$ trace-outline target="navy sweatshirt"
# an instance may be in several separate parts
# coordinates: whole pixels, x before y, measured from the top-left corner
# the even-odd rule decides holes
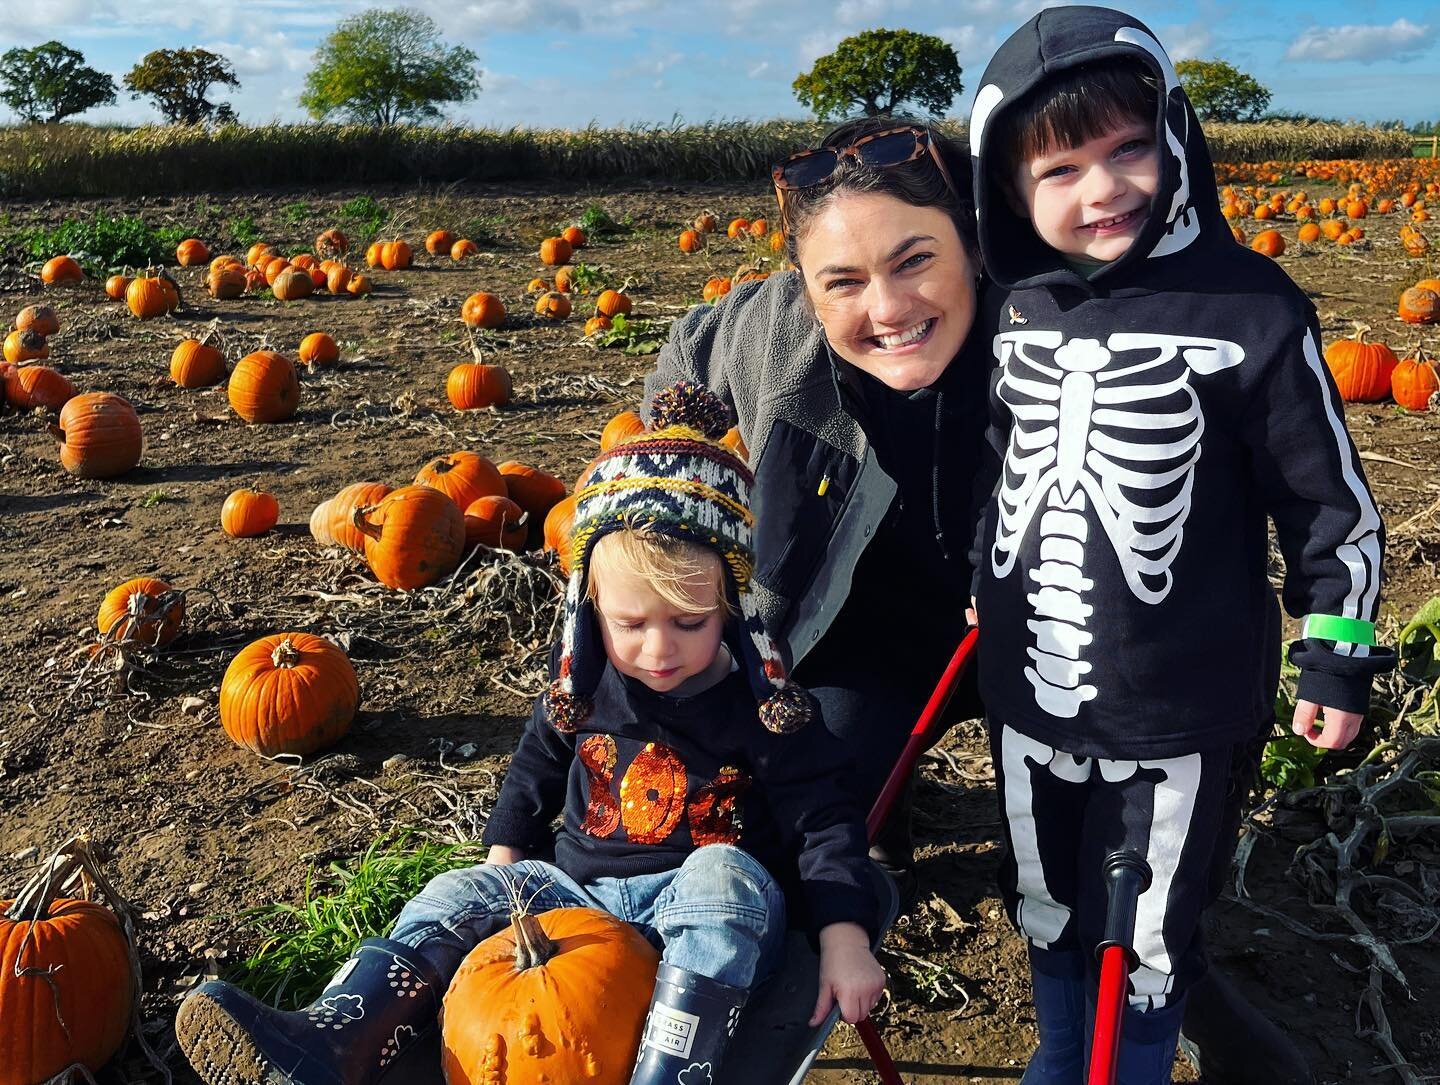
[[[1002,44],[981,81],[971,122],[981,246],[987,273],[1009,294],[994,326],[974,333],[993,338],[989,442],[998,478],[973,550],[982,636],[980,688],[990,715],[1041,741],[1077,755],[1124,759],[1167,757],[1252,739],[1272,716],[1278,624],[1267,574],[1267,517],[1273,518],[1288,570],[1282,599],[1292,616],[1333,615],[1374,622],[1380,593],[1383,528],[1325,364],[1314,307],[1276,263],[1235,243],[1216,200],[1212,165],[1198,121],[1162,48],[1144,26],[1122,13],[1090,6],[1044,10]],[[1123,256],[1082,278],[1012,209],[996,175],[1013,105],[1050,73],[1120,57],[1140,60],[1162,85],[1155,125],[1161,180],[1142,233]],[[1393,665],[1393,653],[1375,647],[1310,639],[1292,645],[1301,698],[1344,710],[1365,711],[1373,674]]]
[[[589,717],[574,734],[563,734],[549,724],[539,699],[519,744],[483,836],[483,842],[536,850],[551,842],[553,817],[563,812],[563,828],[554,840],[556,864],[582,885],[603,876],[620,877],[657,873],[677,868],[696,847],[717,843],[737,845],[764,864],[791,899],[792,912],[815,932],[834,922],[855,921],[874,938],[879,913],[869,874],[864,818],[849,784],[847,752],[818,719],[790,735],[773,734],[760,723],[753,691],[740,670],[690,698],[659,694],[607,664]]]

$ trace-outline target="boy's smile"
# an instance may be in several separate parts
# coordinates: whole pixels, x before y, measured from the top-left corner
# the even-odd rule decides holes
[[[1151,122],[1136,120],[1073,147],[1052,149],[1019,164],[1014,184],[1023,208],[1043,242],[1064,255],[1109,263],[1123,255],[1142,231],[1159,184],[1159,157]]]

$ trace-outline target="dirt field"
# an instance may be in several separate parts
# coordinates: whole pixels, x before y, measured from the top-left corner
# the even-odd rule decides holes
[[[63,324],[49,361],[84,391],[117,391],[138,407],[148,442],[142,466],[116,481],[82,482],[63,472],[41,415],[0,417],[0,892],[9,896],[62,837],[85,829],[104,847],[117,887],[140,911],[148,1031],[181,1082],[195,1081],[172,1046],[174,1005],[199,978],[254,950],[258,936],[234,915],[259,903],[300,900],[311,871],[356,855],[382,831],[410,824],[450,838],[477,836],[537,686],[531,663],[550,635],[544,620],[509,650],[478,589],[399,596],[376,586],[360,560],[317,548],[305,528],[312,506],[353,480],[409,481],[428,458],[462,448],[532,463],[569,480],[594,453],[604,420],[636,402],[649,362],[581,342],[585,299],[562,325],[537,325],[523,294],[539,239],[596,204],[630,228],[595,240],[579,257],[608,271],[605,286],[630,281],[639,317],[673,317],[698,299],[707,265],[676,250],[676,231],[707,206],[725,220],[771,209],[765,191],[615,188],[560,191],[507,188],[368,192],[401,216],[418,256],[413,270],[379,274],[368,301],[319,297],[291,304],[251,297],[216,303],[203,292],[203,267],[177,271],[188,306],[174,317],[140,324],[92,282],[43,291],[12,267],[0,279],[4,317],[42,299],[58,306]],[[894,932],[884,962],[895,983],[880,1022],[909,1082],[1016,1081],[1035,1040],[1022,954],[993,889],[998,847],[990,768],[976,727],[955,731],[927,766],[917,801],[923,902]],[[1365,956],[1343,939],[1315,943],[1244,905],[1224,901],[1212,911],[1212,948],[1240,984],[1303,1044],[1321,1081],[1397,1080],[1380,1050],[1355,1032]],[[329,633],[347,646],[363,686],[362,712],[352,733],[327,757],[302,767],[264,761],[232,745],[218,725],[217,689],[225,664],[250,639],[287,629]],[[1381,405],[1349,407],[1346,416],[1390,531],[1387,598],[1401,617],[1438,592],[1436,418]],[[228,408],[223,388],[185,392],[167,379],[172,346],[218,318],[232,362],[261,340],[290,355],[307,332],[329,330],[342,345],[341,365],[303,379],[299,414],[281,425],[246,426]],[[1292,248],[1280,261],[1316,302],[1328,341],[1362,319],[1399,351],[1420,337],[1393,316],[1397,294],[1422,274],[1394,240],[1398,219],[1371,218],[1372,245],[1298,251],[1293,222],[1280,226]],[[17,226],[104,211],[143,213],[151,223],[182,222],[212,240],[235,215],[253,215],[262,238],[290,251],[335,222],[338,205],[358,193],[273,193],[245,198],[18,204],[6,209]],[[98,602],[109,587],[137,575],[159,576],[190,593],[185,632],[159,664],[117,690],[114,677],[86,669]],[[457,318],[461,299],[479,288],[499,293],[519,319],[488,339],[488,358],[510,368],[518,395],[506,411],[456,413],[444,398],[444,374],[469,355]],[[1384,992],[1396,1043],[1422,1074],[1440,1067],[1440,1035],[1431,1008],[1440,997],[1440,955],[1433,942],[1396,947],[1412,996],[1388,981]],[[1280,811],[1254,849],[1246,883],[1253,900],[1310,924],[1324,925],[1286,869],[1295,848],[1325,831],[1313,813]],[[221,533],[217,513],[230,490],[255,482],[279,496],[282,524],[264,537],[238,541]],[[473,266],[425,256],[419,243],[427,230],[484,220],[493,233]],[[826,1085],[873,1080],[855,1032],[841,1026],[811,1078]],[[133,1056],[108,1082],[154,1080]],[[716,242],[713,267],[730,272],[737,255]]]

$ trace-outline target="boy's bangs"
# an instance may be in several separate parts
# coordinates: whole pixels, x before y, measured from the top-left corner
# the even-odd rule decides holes
[[[1132,123],[1151,123],[1157,112],[1159,92],[1157,78],[1139,62],[1123,61],[1100,65],[1083,65],[1046,82],[1033,100],[1022,101],[1016,108],[1012,164],[1016,165],[1053,152],[1076,146]]]

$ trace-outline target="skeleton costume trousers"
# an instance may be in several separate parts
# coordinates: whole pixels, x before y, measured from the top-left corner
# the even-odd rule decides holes
[[[1130,1003],[1140,1010],[1159,1009],[1179,998],[1205,971],[1199,918],[1218,892],[1234,849],[1234,835],[1248,767],[1253,762],[1252,743],[1161,759],[1122,761],[1078,757],[1030,738],[992,718],[989,729],[1007,851],[1000,870],[1000,887],[1011,921],[1032,946],[1037,968],[1045,969],[1047,953],[1081,954],[1098,976],[1094,950],[1103,935],[1108,900],[1101,873],[1106,856],[1127,849],[1147,860],[1153,881],[1139,899],[1133,945],[1140,963],[1131,975]]]

